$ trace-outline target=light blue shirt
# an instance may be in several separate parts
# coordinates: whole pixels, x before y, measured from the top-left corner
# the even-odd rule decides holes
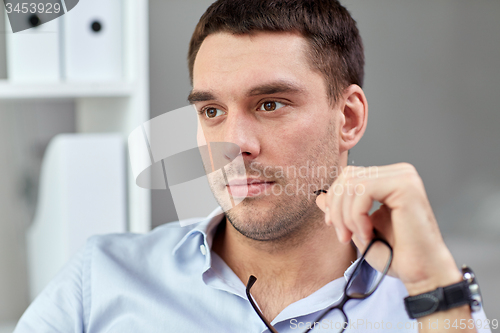
[[[244,284],[216,253],[211,251],[212,240],[217,226],[224,216],[219,208],[205,219],[187,221],[188,227],[180,227],[178,222],[163,225],[146,234],[110,234],[91,237],[83,248],[65,266],[23,314],[14,333],[83,332],[151,333],[158,332],[269,332],[251,306],[246,296]],[[350,300],[344,308],[351,324],[345,332],[418,332],[417,322],[409,318],[404,309],[403,298],[408,295],[403,284],[397,279],[387,276],[373,295],[362,301]],[[341,297],[346,280],[352,272],[352,265],[343,277],[330,282],[309,296],[288,306],[271,322],[279,332],[302,332],[328,307],[338,302]],[[313,332],[328,332],[335,324],[325,317]],[[476,320],[485,320],[484,311],[473,314]]]

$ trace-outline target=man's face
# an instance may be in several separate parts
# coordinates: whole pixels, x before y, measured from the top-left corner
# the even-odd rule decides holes
[[[320,188],[327,188],[334,180],[332,170],[338,166],[339,148],[337,142],[336,120],[340,111],[330,104],[325,83],[322,75],[310,67],[306,54],[308,47],[306,40],[298,34],[260,32],[250,35],[235,35],[224,33],[209,35],[202,44],[195,61],[193,72],[193,91],[190,96],[200,114],[199,118],[206,142],[230,142],[240,146],[246,169],[246,175],[228,171],[227,178],[230,186],[223,181],[211,182],[212,190],[220,204],[226,188],[233,198],[246,197],[243,201],[227,212],[227,217],[235,228],[245,236],[258,240],[276,240],[285,238],[300,232],[305,232],[312,227],[311,221],[321,221],[320,212],[315,203],[314,191]]]

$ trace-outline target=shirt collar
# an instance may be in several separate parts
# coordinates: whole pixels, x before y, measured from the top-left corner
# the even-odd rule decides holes
[[[220,206],[218,206],[215,210],[210,213],[206,218],[202,220],[185,235],[177,244],[171,253],[175,256],[179,249],[191,239],[195,235],[200,233],[203,237],[204,241],[208,246],[207,252],[210,252],[216,228],[226,215]],[[348,267],[344,274],[345,280],[347,281],[353,273],[357,262],[361,259],[359,258],[357,260],[351,263],[350,267]]]
[[[336,303],[341,297],[344,285],[354,273],[354,269],[361,258],[357,258],[347,269],[344,274],[344,283],[339,279],[332,281],[305,299],[291,305],[280,314],[275,320],[281,321],[286,318],[290,318],[311,313],[321,310]],[[171,253],[175,256],[181,248],[197,239],[197,244],[201,240],[195,236],[201,235],[203,239],[203,243],[206,249],[204,273],[212,271],[210,268],[212,264],[211,251],[214,236],[218,226],[225,216],[224,212],[220,206],[207,217],[195,225],[186,226],[191,228],[177,244]],[[227,276],[222,279],[220,274],[224,274],[225,264],[221,264],[219,268],[220,272],[216,274],[219,278],[209,283],[215,288],[228,291],[245,299],[246,297],[243,283],[238,279],[230,283],[231,279]],[[357,273],[362,272],[363,279],[356,279],[362,284],[358,287],[370,286],[370,281],[373,277],[374,269],[364,262],[362,269]],[[306,303],[308,310],[305,314],[302,308]]]
[[[208,245],[207,251],[210,251],[215,233],[216,228],[223,219],[225,215],[221,207],[219,206],[208,216],[202,220],[193,227],[193,225],[189,226],[192,228],[177,244],[171,253],[175,256],[178,251],[183,245],[187,243],[189,239],[198,234],[202,234],[205,243]]]

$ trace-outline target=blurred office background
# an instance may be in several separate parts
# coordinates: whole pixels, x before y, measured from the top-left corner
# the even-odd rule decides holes
[[[500,319],[500,289],[497,285],[500,272],[500,138],[500,108],[497,101],[500,89],[500,2],[491,0],[445,0],[441,1],[383,0],[375,1],[343,0],[356,20],[364,41],[366,61],[365,90],[369,104],[369,124],[364,138],[351,152],[349,163],[357,165],[384,165],[404,161],[414,164],[422,177],[430,200],[446,241],[459,265],[466,263],[476,271],[483,292],[485,311],[490,319]],[[72,98],[12,100],[0,98],[0,217],[0,330],[9,331],[29,304],[28,273],[26,254],[26,231],[32,223],[37,201],[41,165],[45,150],[51,138],[60,133],[78,132],[78,106]],[[186,60],[189,39],[200,16],[212,0],[149,0],[149,101],[151,118],[186,105],[186,98],[190,90]],[[177,219],[169,191],[151,191],[151,228]],[[0,80],[7,78],[5,33],[0,33]],[[3,6],[0,12],[0,27],[4,27]]]

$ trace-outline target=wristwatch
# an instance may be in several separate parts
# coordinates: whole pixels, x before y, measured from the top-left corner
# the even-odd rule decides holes
[[[404,300],[406,310],[410,318],[414,319],[432,314],[439,311],[444,311],[453,308],[468,304],[472,312],[479,311],[482,305],[482,301],[479,286],[475,278],[474,272],[468,267],[464,265],[462,267],[463,281],[444,287],[440,287],[432,291],[418,295],[406,297]]]

